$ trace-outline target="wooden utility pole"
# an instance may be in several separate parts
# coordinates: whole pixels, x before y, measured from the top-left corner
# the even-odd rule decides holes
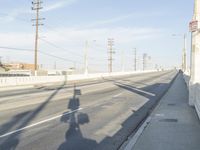
[[[44,20],[44,18],[40,18],[39,15],[40,9],[42,9],[41,5],[42,3],[42,1],[40,0],[36,0],[32,1],[32,10],[35,10],[36,12],[36,18],[34,19],[32,19],[32,21],[36,22],[32,25],[36,27],[35,41],[35,45],[34,58],[34,67],[35,75],[38,73],[36,73],[38,69],[38,40],[39,36],[38,32],[39,30],[39,26],[43,25],[44,24],[40,23],[40,20]]]
[[[112,73],[113,69],[113,54],[115,53],[113,49],[114,43],[114,39],[109,38],[108,41],[108,47],[109,53],[108,51],[109,55],[108,62],[108,67],[109,73]]]

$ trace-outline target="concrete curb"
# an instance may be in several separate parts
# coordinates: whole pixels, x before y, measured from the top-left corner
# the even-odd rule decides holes
[[[142,118],[141,119],[138,124],[133,133],[132,133],[128,136],[126,141],[119,147],[119,150],[131,150],[134,146],[137,141],[137,140],[140,136],[142,133],[142,132],[146,127],[150,121],[151,119],[150,115],[151,115],[156,106],[158,106],[159,103],[162,98],[169,90],[177,78],[180,73],[179,71],[174,77],[172,80],[169,84],[166,90],[160,95],[159,96],[155,101],[155,102],[151,108],[146,112],[144,117]]]

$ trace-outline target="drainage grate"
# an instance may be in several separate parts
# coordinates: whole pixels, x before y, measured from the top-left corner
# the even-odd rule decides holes
[[[160,119],[162,120],[158,120],[161,122],[178,122],[178,119]]]
[[[169,104],[167,105],[169,106],[175,106],[177,104],[171,103]]]

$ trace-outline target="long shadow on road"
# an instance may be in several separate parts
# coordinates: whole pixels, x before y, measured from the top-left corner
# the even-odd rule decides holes
[[[11,134],[4,137],[0,138],[0,150],[15,150],[18,145],[20,141],[20,137],[24,130],[19,130],[25,127],[41,112],[46,106],[62,88],[65,84],[65,83],[62,85],[45,100],[45,102],[44,102],[35,109],[35,110],[22,113],[18,114],[15,116],[8,122],[4,124],[0,127],[0,135],[3,135],[9,132],[15,131],[17,132],[11,133]]]
[[[151,85],[146,86],[143,88],[138,88],[129,84],[125,84],[122,82],[114,82],[114,84],[118,87],[137,94],[147,98],[148,102],[142,106],[142,107],[137,110],[133,110],[132,115],[128,117],[127,118],[121,125],[121,129],[112,136],[106,136],[102,141],[98,143],[93,139],[88,139],[84,137],[81,131],[80,126],[86,123],[89,123],[89,119],[87,114],[81,114],[77,111],[76,111],[69,116],[64,116],[61,118],[61,122],[64,122],[69,124],[69,128],[66,133],[65,138],[65,142],[60,145],[58,149],[59,150],[80,150],[78,149],[85,150],[115,150],[119,148],[123,143],[123,142],[127,140],[128,136],[134,132],[145,117],[147,117],[149,113],[151,110],[163,95],[167,89],[169,86],[170,88],[170,83],[158,83]],[[77,93],[76,95],[77,90],[75,88],[73,98],[69,101],[68,108],[72,111],[76,110],[79,108],[80,102],[79,98],[77,98]],[[150,94],[147,93],[152,93]]]
[[[146,86],[143,88],[138,88],[132,85],[131,83],[125,84],[121,82],[114,82],[115,85],[130,92],[135,93],[142,96],[147,98],[149,101],[137,110],[133,110],[133,112],[121,125],[121,129],[117,131],[114,135],[110,136],[106,136],[100,143],[97,143],[95,139],[89,139],[83,136],[83,134],[81,130],[81,126],[85,124],[89,124],[90,120],[88,114],[78,111],[80,107],[80,102],[79,95],[81,95],[81,91],[74,86],[74,91],[73,96],[70,100],[68,104],[68,108],[72,113],[67,115],[63,115],[59,121],[66,123],[66,128],[67,130],[65,134],[65,140],[59,147],[58,145],[58,150],[91,150],[95,149],[96,150],[114,150],[118,149],[131,133],[133,133],[138,126],[142,121],[149,113],[150,111],[162,96],[170,85],[170,83],[158,83],[151,85]],[[4,134],[15,128],[15,130],[20,129],[28,125],[46,106],[59,91],[62,87],[59,88],[43,103],[34,110],[32,111],[19,114],[12,118],[11,120],[0,127],[0,135]],[[2,138],[0,138],[0,150],[15,150],[19,144],[21,135],[23,132],[23,130]]]
[[[132,115],[127,118],[121,125],[121,129],[116,133],[112,136],[108,136],[103,139],[99,144],[97,148],[95,148],[95,150],[99,150],[103,149],[108,150],[114,150],[119,149],[122,144],[126,141],[131,134],[135,132],[135,131],[146,117],[147,117],[156,104],[166,92],[167,90],[170,86],[173,81],[173,79],[171,82],[167,83],[157,83],[152,85],[146,86],[143,88],[138,88],[129,84],[119,83],[121,82],[115,83],[117,86],[133,93],[135,93],[142,96],[147,98],[148,100],[149,101],[142,106],[142,107],[137,110],[133,110],[133,111]],[[150,93],[152,94],[147,94]]]

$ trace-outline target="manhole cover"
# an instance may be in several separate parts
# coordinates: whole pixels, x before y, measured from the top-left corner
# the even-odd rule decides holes
[[[178,122],[178,119],[160,119],[162,120],[158,120],[161,122]]]

